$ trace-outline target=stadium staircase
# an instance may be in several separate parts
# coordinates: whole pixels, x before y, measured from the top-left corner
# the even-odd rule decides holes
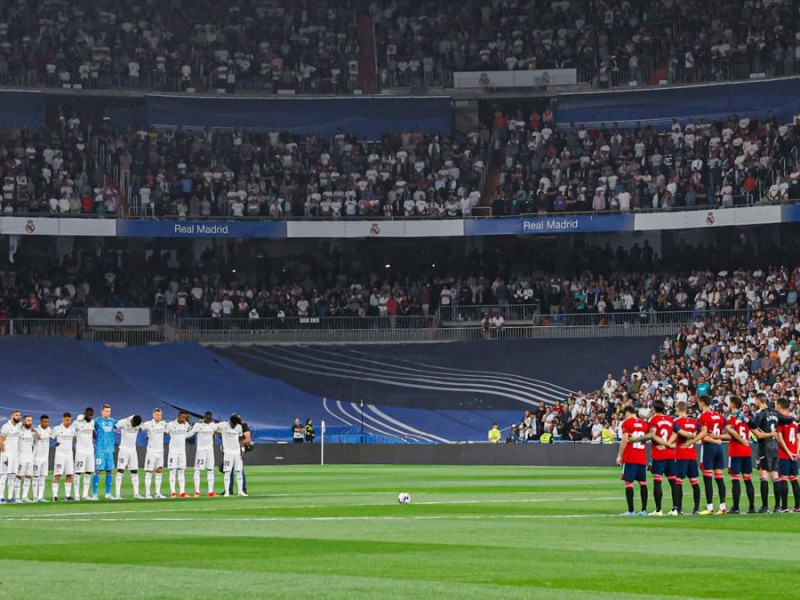
[[[374,23],[372,17],[367,13],[363,13],[358,17],[357,24],[357,38],[359,46],[358,62],[359,64],[359,86],[364,94],[371,94],[379,92],[378,85],[377,66],[376,47]]]

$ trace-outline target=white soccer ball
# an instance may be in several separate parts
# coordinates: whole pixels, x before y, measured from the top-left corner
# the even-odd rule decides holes
[[[403,492],[398,495],[398,502],[401,504],[408,504],[411,502],[411,498],[410,494],[406,492]]]

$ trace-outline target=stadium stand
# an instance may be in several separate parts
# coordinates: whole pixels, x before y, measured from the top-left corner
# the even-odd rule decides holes
[[[265,218],[442,217],[470,216],[478,205],[489,205],[494,216],[548,212],[666,210],[749,205],[761,202],[783,203],[800,199],[800,127],[770,116],[764,121],[744,116],[713,122],[674,123],[664,133],[647,126],[624,130],[616,126],[558,129],[552,122],[552,112],[532,112],[529,116],[496,114],[491,125],[479,125],[464,135],[426,134],[410,130],[369,142],[341,132],[329,138],[283,132],[147,130],[127,133],[107,128],[93,131],[78,113],[60,114],[48,128],[32,131],[7,128],[0,136],[3,214],[133,215],[141,216]],[[485,189],[497,181],[493,196]]]
[[[754,72],[774,76],[797,74],[800,63],[800,28],[792,0],[723,1],[716,4],[715,19],[699,18],[707,6],[702,2],[602,0],[499,0],[495,2],[369,2],[361,0],[333,3],[247,0],[230,6],[206,1],[185,5],[148,3],[142,6],[123,6],[106,1],[100,3],[81,1],[67,6],[55,1],[32,4],[5,2],[0,6],[0,82],[17,86],[154,89],[163,91],[206,90],[318,93],[348,93],[356,89],[375,92],[380,88],[450,86],[453,71],[577,68],[580,82],[601,87],[622,85],[731,80],[748,78]]]

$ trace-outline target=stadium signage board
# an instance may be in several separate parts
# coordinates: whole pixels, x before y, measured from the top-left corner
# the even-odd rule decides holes
[[[577,216],[555,216],[503,218],[484,220],[473,220],[465,222],[465,236],[510,235],[544,235],[574,233],[607,232],[617,232],[632,231],[634,222],[633,215],[581,215]]]
[[[525,70],[481,71],[457,72],[453,73],[453,86],[457,89],[494,88],[524,88],[573,85],[577,85],[577,69]]]
[[[121,237],[188,238],[192,239],[213,238],[286,238],[286,223],[271,221],[238,221],[234,220],[222,221],[193,221],[189,220],[179,221],[166,220],[162,221],[144,221],[120,220],[117,227],[117,235]]]

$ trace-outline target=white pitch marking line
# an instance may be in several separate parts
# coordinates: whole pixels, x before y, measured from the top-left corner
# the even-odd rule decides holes
[[[394,521],[417,520],[477,520],[498,519],[517,520],[540,519],[563,519],[604,518],[618,516],[617,514],[584,514],[548,515],[427,515],[405,516],[366,516],[312,517],[265,517],[213,519],[206,516],[196,518],[182,517],[112,518],[87,518],[69,519],[75,522],[197,522],[207,523],[214,521],[227,523],[234,522],[250,523],[255,521],[260,522],[334,521]],[[5,520],[26,521],[41,521],[42,517],[12,517]]]

